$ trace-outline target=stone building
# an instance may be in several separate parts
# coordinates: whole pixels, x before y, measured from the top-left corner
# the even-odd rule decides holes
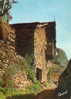
[[[14,27],[16,36],[15,43],[16,52],[22,56],[24,57],[29,56],[33,55],[31,56],[33,56],[31,64],[34,64],[35,66],[36,76],[37,80],[43,81],[47,81],[47,71],[48,73],[47,66],[47,61],[53,59],[55,55],[56,51],[56,23],[54,22],[44,22],[42,23],[37,22],[33,23],[27,23],[13,24],[12,27]]]

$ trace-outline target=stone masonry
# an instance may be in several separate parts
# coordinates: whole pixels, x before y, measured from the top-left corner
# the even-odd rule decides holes
[[[48,74],[47,65],[47,61],[53,59],[55,55],[56,51],[56,26],[55,22],[44,22],[42,23],[36,22],[34,23],[27,23],[13,24],[12,26],[15,30],[16,38],[15,40],[16,52],[20,55],[24,57],[27,55],[30,56],[32,54],[34,58],[33,60],[32,58],[32,62],[31,64],[33,63],[35,66],[36,76],[38,80],[43,81],[47,81],[47,72]]]

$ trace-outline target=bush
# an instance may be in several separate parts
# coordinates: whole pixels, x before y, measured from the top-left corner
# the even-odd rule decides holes
[[[39,81],[36,81],[32,86],[27,89],[28,91],[28,93],[32,93],[36,94],[41,91],[41,85]]]
[[[6,99],[6,97],[1,91],[0,94],[0,99]]]
[[[3,79],[3,81],[4,87],[13,88],[14,87],[14,83],[12,77],[13,79],[13,76],[19,72],[25,73],[24,72],[26,73],[27,62],[26,61],[23,57],[23,59],[20,58],[18,59],[16,64],[9,64],[8,68],[6,69],[2,79]]]
[[[35,82],[35,69],[33,65],[32,63],[31,65],[32,61],[32,56],[27,56],[26,58],[22,58],[22,57],[18,55],[17,58],[16,62],[14,63],[16,64],[11,63],[13,64],[9,64],[9,65],[5,71],[5,72],[2,78],[3,78],[3,83],[1,80],[1,86],[2,86],[9,88],[13,88],[14,86],[14,84],[13,77],[20,72],[25,74],[26,75],[28,76],[26,77],[34,82]],[[2,84],[3,84],[4,85],[2,85]]]
[[[4,82],[3,83],[3,79],[1,77],[0,80],[0,87],[2,87]]]
[[[11,96],[18,95],[22,95],[26,93],[26,91],[25,90],[21,90],[14,88],[1,88],[0,86],[0,99],[6,99],[6,97]]]
[[[28,79],[33,80],[31,81],[35,82],[35,67],[33,63],[34,62],[33,58],[33,54],[29,56],[29,54],[28,56],[27,54],[25,58],[27,62],[26,70]]]
[[[35,82],[35,74],[34,70],[33,70],[29,68],[27,70],[27,75],[28,79],[32,80],[32,82]]]

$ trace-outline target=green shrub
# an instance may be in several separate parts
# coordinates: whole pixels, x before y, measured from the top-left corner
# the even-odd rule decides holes
[[[39,81],[36,81],[32,86],[28,88],[28,93],[32,93],[36,94],[41,91],[41,85]]]
[[[24,72],[26,73],[26,70],[27,64],[25,59],[20,59],[19,58],[18,63],[14,64],[9,64],[8,68],[6,69],[5,74],[4,73],[2,80],[3,78],[3,84],[7,86],[6,87],[12,88],[13,86],[14,88],[14,83],[12,79],[14,75],[18,73],[19,72],[25,73]]]
[[[25,91],[24,90],[20,90],[15,88],[2,88],[0,87],[0,99],[3,99],[1,97],[13,96],[16,95],[21,95],[25,94]],[[5,99],[6,98],[4,98],[4,99]]]
[[[34,62],[33,57],[35,55],[32,54],[30,55],[26,55],[25,60],[26,58],[27,64],[26,70],[27,74],[29,80],[30,78],[34,83],[35,81],[35,67],[33,63]]]
[[[0,82],[0,87],[4,86],[3,85],[3,79],[1,77]]]
[[[6,94],[6,88],[4,88],[0,87],[0,92],[4,94]]]
[[[6,97],[1,91],[0,94],[0,99],[6,99]]]
[[[32,80],[32,82],[35,82],[35,74],[34,70],[33,70],[29,68],[27,70],[27,75],[28,79]]]

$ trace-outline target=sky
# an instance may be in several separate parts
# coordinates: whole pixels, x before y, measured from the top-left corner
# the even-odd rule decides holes
[[[30,22],[43,22],[56,21],[56,42],[57,40],[56,46],[59,48],[63,49],[65,51],[68,58],[69,60],[71,57],[71,0],[15,0],[19,2],[15,4],[14,4],[11,10],[11,15],[13,16],[13,20],[12,18],[11,23],[23,23],[27,22],[25,23]]]

